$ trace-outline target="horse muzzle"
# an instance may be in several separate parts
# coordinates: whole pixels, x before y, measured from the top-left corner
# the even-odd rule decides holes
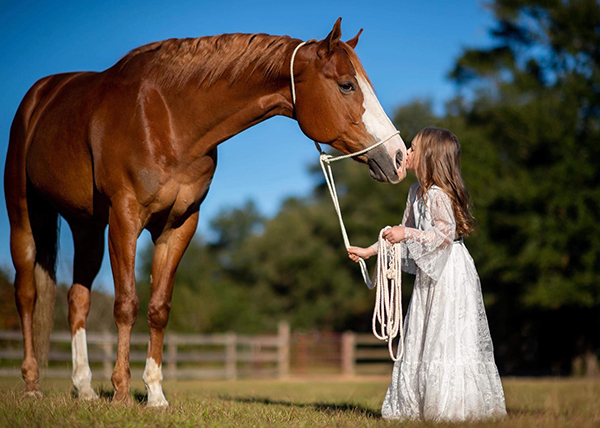
[[[368,153],[367,163],[369,167],[369,173],[372,178],[380,182],[388,182],[396,185],[399,182],[406,176],[405,167],[405,157],[403,151],[399,149],[396,153],[394,158],[391,157],[386,149],[382,147],[379,147]]]

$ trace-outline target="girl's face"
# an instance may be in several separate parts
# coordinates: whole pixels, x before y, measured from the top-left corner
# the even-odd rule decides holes
[[[413,172],[416,176],[417,172],[416,170],[418,155],[418,143],[417,138],[414,138],[411,143],[411,147],[407,150],[406,167],[407,170]]]

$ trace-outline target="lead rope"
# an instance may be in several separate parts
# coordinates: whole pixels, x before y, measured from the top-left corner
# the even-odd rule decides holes
[[[391,360],[396,361],[401,359],[404,353],[404,333],[402,323],[403,318],[402,307],[401,272],[401,243],[391,244],[382,237],[384,231],[391,227],[387,226],[379,232],[376,270],[375,274],[376,288],[376,296],[372,322],[372,332],[378,339],[387,341]],[[393,351],[393,339],[400,333],[399,346],[400,350],[396,358]],[[377,325],[379,323],[379,332]]]
[[[370,280],[366,263],[363,258],[359,258],[359,263],[364,281],[369,289],[376,288],[375,306],[372,321],[372,330],[375,337],[388,342],[388,348],[392,361],[398,361],[404,353],[404,334],[402,326],[401,263],[402,256],[400,243],[392,244],[382,237],[383,232],[391,226],[387,226],[380,231],[378,238],[378,247],[375,277],[375,284]],[[325,153],[321,153],[320,162],[336,213],[338,218],[346,250],[350,245],[349,239],[345,227],[342,216],[330,162]],[[393,341],[400,331],[400,352],[397,358],[393,354]],[[377,328],[378,322],[380,326],[380,332]]]
[[[372,330],[376,338],[387,341],[390,354],[393,361],[398,361],[404,353],[404,340],[402,324],[401,281],[401,244],[391,244],[382,238],[382,234],[389,226],[380,231],[378,242],[379,249],[376,271],[376,299],[372,322]],[[315,140],[315,144],[320,153],[320,163],[339,222],[344,243],[346,249],[350,247],[350,243],[343,220],[331,167],[331,163],[363,154],[383,144],[401,132],[397,131],[388,137],[360,151],[335,157],[329,155],[324,152]],[[290,72],[292,103],[295,109],[296,99],[294,76],[294,62],[296,54],[300,48],[308,42],[302,42],[293,51],[290,63]],[[364,281],[368,288],[372,290],[374,286],[368,275],[368,271],[365,260],[359,257],[359,263]],[[397,358],[393,355],[393,340],[400,331],[400,352]],[[377,330],[377,322],[380,326],[380,331]]]
[[[327,154],[321,152],[319,160],[330,194],[339,222],[344,244],[346,249],[350,248],[350,243],[343,220],[340,207],[330,162]],[[364,282],[370,290],[373,288],[373,284],[369,277],[366,263],[363,258],[359,258],[359,263]]]

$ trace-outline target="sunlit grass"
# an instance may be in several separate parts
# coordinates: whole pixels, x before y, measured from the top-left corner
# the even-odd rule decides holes
[[[391,426],[424,427],[461,426],[426,422],[389,422],[381,419],[380,408],[389,380],[384,378],[346,380],[322,378],[318,379],[277,381],[267,380],[213,381],[165,381],[165,393],[172,406],[162,411],[145,407],[143,384],[138,379],[132,383],[133,406],[113,405],[110,401],[112,386],[106,382],[93,382],[102,399],[94,402],[81,402],[71,397],[68,380],[48,380],[41,385],[45,395],[43,399],[24,399],[21,393],[22,383],[16,379],[0,379],[0,427],[37,426],[43,427],[66,426],[110,426],[145,427],[164,426],[291,427],[354,427],[387,427]],[[504,385],[509,415],[505,421],[470,424],[461,424],[475,427],[595,427],[600,426],[600,380],[528,379],[504,379]]]

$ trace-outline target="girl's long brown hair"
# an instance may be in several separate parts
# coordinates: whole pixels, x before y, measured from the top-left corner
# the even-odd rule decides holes
[[[436,185],[442,189],[450,198],[456,223],[456,232],[459,237],[466,237],[472,232],[474,219],[470,212],[470,201],[468,192],[464,184],[461,174],[461,163],[460,158],[461,148],[458,138],[451,132],[445,129],[428,127],[420,131],[412,142],[416,146],[417,156],[415,162],[415,171],[420,183],[420,194],[425,196],[431,186]]]

